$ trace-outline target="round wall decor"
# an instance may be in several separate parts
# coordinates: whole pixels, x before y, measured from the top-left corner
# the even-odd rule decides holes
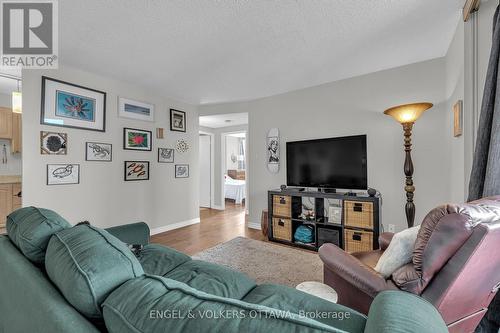
[[[177,140],[176,146],[176,150],[180,153],[184,153],[188,151],[189,151],[190,147],[188,143],[185,140],[181,139],[179,140]]]

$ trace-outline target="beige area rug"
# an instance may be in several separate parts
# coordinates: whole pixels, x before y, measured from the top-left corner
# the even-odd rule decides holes
[[[293,287],[304,281],[323,281],[323,265],[317,253],[299,250],[294,248],[288,247],[266,242],[240,237],[238,237],[196,254],[192,258],[223,265],[246,274],[255,280],[258,284],[267,283],[282,284]]]

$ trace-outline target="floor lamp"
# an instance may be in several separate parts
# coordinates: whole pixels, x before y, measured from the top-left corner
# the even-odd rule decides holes
[[[405,164],[404,162],[404,173],[406,177],[405,186],[407,201],[405,207],[407,222],[409,228],[413,227],[415,216],[415,206],[413,202],[415,187],[413,183],[413,178],[414,168],[411,156],[411,138],[413,125],[423,112],[431,108],[434,104],[430,103],[415,103],[413,104],[407,104],[394,107],[386,110],[384,114],[392,116],[397,121],[402,124],[404,132]]]

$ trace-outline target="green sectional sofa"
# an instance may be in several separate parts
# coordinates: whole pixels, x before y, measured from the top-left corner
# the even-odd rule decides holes
[[[218,265],[192,259],[186,255],[164,246],[149,243],[149,229],[145,223],[138,223],[102,230],[87,224],[72,226],[55,212],[33,207],[26,207],[12,213],[7,220],[8,235],[0,236],[0,332],[10,333],[23,332],[77,333],[108,332],[112,333],[175,332],[362,332],[370,333],[389,332],[405,332],[432,333],[447,332],[446,326],[435,308],[428,302],[416,296],[398,291],[382,292],[373,302],[368,317],[350,309],[284,286],[268,284],[258,285],[246,275]],[[134,255],[127,245],[140,244],[145,247]]]

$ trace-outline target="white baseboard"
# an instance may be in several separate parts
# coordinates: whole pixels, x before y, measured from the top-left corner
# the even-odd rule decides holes
[[[176,229],[195,224],[200,223],[200,218],[196,218],[190,220],[178,222],[173,224],[166,225],[161,227],[154,228],[150,230],[150,234],[153,235],[165,232]]]
[[[248,228],[254,229],[261,230],[261,223],[259,222],[248,222],[247,227],[248,225]]]
[[[212,205],[212,209],[220,210],[224,210],[224,206],[223,208],[222,205]]]

